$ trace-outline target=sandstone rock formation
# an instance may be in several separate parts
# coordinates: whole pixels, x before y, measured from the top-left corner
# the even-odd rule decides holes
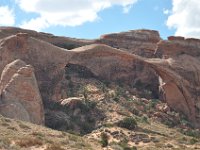
[[[18,34],[13,36],[3,39],[0,44],[2,47],[0,51],[0,70],[4,70],[2,69],[9,63],[17,59],[21,59],[27,63],[32,65],[35,70],[35,74],[38,82],[38,84],[43,100],[46,101],[50,100],[50,98],[54,93],[54,89],[57,85],[59,81],[63,79],[65,64],[66,66],[67,62],[71,56],[71,52],[70,51],[66,54],[65,50],[54,46],[46,42],[45,42],[31,38],[26,34]]]
[[[100,40],[85,42],[77,46],[88,45],[71,50],[63,49],[55,46],[60,39],[51,35],[26,30],[7,28],[1,28],[0,36],[5,38],[0,40],[0,73],[6,65],[17,59],[21,59],[34,67],[39,89],[46,108],[48,108],[48,101],[57,101],[70,97],[66,94],[66,90],[69,88],[66,76],[69,72],[72,72],[72,77],[75,73],[80,79],[89,76],[96,79],[109,81],[121,84],[127,85],[126,89],[134,92],[140,96],[155,98],[158,98],[158,89],[159,85],[158,80],[158,75],[162,80],[160,86],[162,96],[171,108],[177,111],[181,112],[187,116],[194,126],[199,127],[200,119],[200,110],[199,85],[200,83],[199,78],[200,64],[199,60],[200,52],[200,41],[196,39],[186,39],[182,37],[171,37],[167,40],[162,40],[159,36],[158,32],[147,30],[139,30],[107,35],[102,36]],[[2,82],[1,91],[9,78],[9,75],[7,80],[6,78]],[[22,31],[27,33],[8,36]],[[61,43],[65,43],[66,37],[64,39]],[[90,44],[92,43],[104,43],[102,44]]]
[[[14,35],[20,33],[24,33],[28,34],[28,35],[33,37],[50,43],[56,46],[61,47],[67,49],[71,49],[86,45],[91,44],[95,41],[91,40],[77,39],[74,38],[64,37],[55,36],[52,34],[40,32],[36,32],[36,31],[29,30],[13,27],[0,27],[0,39],[3,38],[10,37],[8,36]]]
[[[158,57],[154,54],[157,46],[157,44],[161,39],[158,32],[153,30],[132,30],[132,31],[117,33],[112,34],[102,35],[100,39],[95,42],[100,43],[102,43],[110,46],[113,47],[121,49],[137,55],[150,58],[153,57]]]
[[[1,98],[0,99],[0,114],[1,114],[6,117],[18,119],[25,121],[31,122],[37,124],[44,124],[44,114],[42,101],[39,90],[38,89],[37,82],[35,77],[33,68],[29,65],[27,65],[22,61],[18,59],[11,63],[7,65],[6,66],[2,73],[0,83],[1,90],[0,93]]]
[[[64,50],[42,41],[36,40],[35,38],[27,37],[27,34],[17,34],[17,35],[9,37],[1,41],[2,48],[0,52],[2,60],[0,63],[0,71],[9,63],[16,59],[20,59],[30,64],[35,68],[38,85],[44,102],[51,100],[57,101],[61,99],[67,98],[65,94],[59,91],[66,90],[65,67],[68,64],[73,64],[83,66],[87,68],[97,77],[101,79],[111,81],[115,81],[121,83],[127,84],[131,87],[136,88],[138,87],[139,91],[142,90],[150,91],[150,97],[154,95],[157,97],[158,89],[158,80],[156,76],[151,69],[147,68],[141,59],[135,55],[131,55],[127,52],[115,49],[105,45],[97,44],[86,46],[69,51]]]
[[[130,53],[101,44],[94,44],[92,45],[85,46],[73,50],[75,53],[69,62],[73,64],[76,64],[87,67],[94,75],[95,76],[103,80],[117,82],[118,84],[127,85],[131,88],[128,89],[134,89],[138,91],[137,93],[141,96],[145,96],[145,92],[147,96],[149,91],[149,96],[153,98],[157,98],[158,97],[157,92],[158,94],[158,77],[157,77],[152,69],[147,67],[143,59],[138,56],[130,54]],[[141,90],[141,94],[139,94],[140,92]]]
[[[185,39],[182,37],[169,37],[169,40],[165,41],[161,41],[158,45],[157,53],[161,53],[164,59],[160,60],[153,60],[149,61],[153,66],[156,71],[163,80],[160,86],[164,92],[165,99],[169,106],[175,110],[181,112],[187,116],[193,122],[195,127],[200,127],[199,122],[200,124],[200,112],[199,114],[200,106],[200,99],[199,95],[200,79],[199,81],[200,75],[200,63],[199,59],[200,53],[200,41],[195,39]]]

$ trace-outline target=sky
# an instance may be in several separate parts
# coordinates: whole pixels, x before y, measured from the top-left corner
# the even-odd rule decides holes
[[[12,26],[44,32],[52,33],[59,36],[63,36],[88,39],[94,39],[100,37],[100,35],[125,31],[139,29],[145,29],[158,30],[162,38],[165,39],[169,36],[173,35],[189,37],[200,38],[200,0],[0,0],[0,26]]]

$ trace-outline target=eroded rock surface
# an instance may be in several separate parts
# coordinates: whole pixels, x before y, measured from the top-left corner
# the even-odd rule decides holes
[[[19,59],[7,65],[3,71],[1,78],[0,84],[1,86],[1,91],[0,96],[1,94],[0,105],[0,114],[1,114],[6,117],[10,118],[19,119],[25,121],[31,122],[37,124],[44,124],[44,117],[43,104],[38,87],[37,83],[32,66],[28,65],[24,62]]]
[[[72,75],[78,75],[76,80],[81,80],[89,75],[92,79],[109,81],[121,84],[127,85],[126,89],[137,95],[147,97],[158,98],[158,74],[162,80],[160,83],[160,87],[162,96],[171,108],[184,114],[188,117],[190,121],[194,123],[194,126],[199,127],[200,112],[199,83],[200,64],[199,60],[200,52],[200,42],[196,39],[186,39],[182,37],[171,37],[167,40],[163,40],[162,41],[157,31],[144,30],[140,30],[125,32],[117,34],[111,34],[102,36],[101,39],[94,41],[97,43],[104,43],[102,44],[93,44],[89,45],[74,49],[69,51],[49,44],[48,42],[55,44],[49,39],[51,35],[44,34],[40,37],[41,33],[21,34],[10,36],[8,35],[14,32],[9,33],[10,29],[5,31],[1,33],[8,33],[6,37],[0,41],[0,70],[1,72],[6,65],[17,59],[20,59],[31,65],[35,68],[35,72],[42,98],[45,104],[45,108],[48,108],[48,101],[58,101],[69,97],[66,92],[69,88],[66,76],[69,70],[72,71]],[[9,78],[7,75],[2,82],[1,91]],[[48,36],[47,40],[42,38],[42,37]],[[77,70],[78,67],[78,71],[74,71],[73,69]]]
[[[157,46],[157,43],[161,40],[160,36],[158,32],[153,30],[132,30],[132,31],[117,33],[102,35],[100,39],[96,41],[99,43],[102,43],[108,45],[112,47],[118,48],[140,56],[151,58],[152,57],[158,57],[154,54]]]
[[[65,37],[56,36],[52,34],[42,32],[38,32],[31,30],[24,29],[13,27],[0,27],[0,39],[3,38],[9,37],[9,36],[21,33],[25,33],[33,37],[50,43],[56,46],[70,50],[71,49],[86,45],[91,44],[95,41],[92,40],[78,39],[73,38]]]
[[[169,40],[165,41],[161,41],[158,45],[157,53],[162,54],[163,58],[162,60],[151,60],[150,63],[153,64],[153,67],[162,79],[163,80],[160,86],[164,92],[164,96],[166,101],[170,107],[184,114],[193,122],[195,127],[200,127],[199,122],[200,124],[200,99],[199,95],[200,83],[199,77],[200,79],[200,63],[199,59],[200,53],[200,41],[196,39],[185,39],[182,37],[169,37]]]

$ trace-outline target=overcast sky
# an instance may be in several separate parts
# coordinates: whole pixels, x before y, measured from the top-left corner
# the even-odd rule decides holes
[[[49,32],[58,35],[80,38],[97,38],[101,35],[107,33],[117,32],[138,29],[149,29],[158,30],[163,38],[172,35],[200,38],[200,0],[0,0],[0,26],[14,26],[45,32]]]

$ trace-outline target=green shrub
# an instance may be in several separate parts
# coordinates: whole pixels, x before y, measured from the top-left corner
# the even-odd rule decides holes
[[[122,146],[123,150],[137,150],[137,148],[135,146],[131,147],[128,145],[128,140],[125,138],[118,143],[121,148]]]
[[[131,130],[135,129],[137,127],[137,123],[135,119],[132,117],[125,117],[125,118],[117,123],[118,126],[124,128]]]
[[[120,99],[119,96],[115,96],[113,99],[115,102],[119,102]]]
[[[185,130],[187,131],[181,130],[179,131],[185,135],[190,136],[196,138],[200,138],[200,132],[195,130],[189,129],[191,130]]]
[[[104,147],[108,146],[108,135],[106,133],[102,132],[101,135],[101,139],[100,144],[101,142],[102,147]]]
[[[192,138],[190,141],[191,146],[192,145],[198,142],[199,141],[195,138]]]
[[[141,122],[144,123],[150,123],[148,121],[148,117],[146,116],[142,116],[141,118]]]
[[[138,110],[134,107],[133,106],[130,110],[134,115],[139,116],[140,114],[139,110]]]
[[[135,146],[131,147],[127,147],[129,146],[125,147],[124,146],[123,150],[137,150],[137,148]]]
[[[86,102],[88,99],[88,91],[86,87],[83,87],[82,93],[83,91],[83,96]]]

